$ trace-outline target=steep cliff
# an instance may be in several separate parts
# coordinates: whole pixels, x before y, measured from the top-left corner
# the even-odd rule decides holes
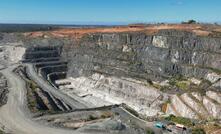
[[[173,76],[180,75],[187,77],[194,77],[198,79],[207,79],[214,83],[219,79],[221,71],[221,38],[200,37],[188,32],[171,30],[164,30],[155,35],[147,35],[143,33],[112,33],[90,34],[83,37],[79,42],[74,45],[64,45],[63,54],[62,52],[64,58],[69,60],[68,68],[69,76],[75,76],[92,74],[94,72],[100,72],[117,76],[123,76],[155,81],[168,79]],[[210,78],[215,76],[217,77],[215,81]]]
[[[221,118],[220,112],[220,102],[214,104],[214,95],[210,91],[220,92],[221,88],[221,38],[205,36],[199,36],[191,32],[179,30],[162,30],[154,34],[148,34],[141,32],[91,33],[86,34],[80,38],[76,40],[68,38],[59,38],[41,37],[34,39],[24,41],[27,46],[36,47],[34,48],[49,46],[53,48],[41,49],[27,49],[24,57],[27,60],[45,62],[49,59],[50,63],[40,63],[36,66],[45,79],[52,80],[59,89],[71,96],[76,94],[93,105],[98,106],[106,105],[114,103],[125,103],[139,112],[148,116],[154,116],[159,114],[163,111],[169,114],[173,114],[191,118],[206,118],[205,115],[209,113],[212,117]],[[200,101],[193,97],[195,93],[200,94],[196,97],[202,97]],[[166,104],[166,110],[161,108]]]

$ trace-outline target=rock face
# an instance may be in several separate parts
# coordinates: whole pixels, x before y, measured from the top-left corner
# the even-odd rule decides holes
[[[91,75],[96,72],[108,74],[116,76],[122,76],[145,80],[150,80],[156,81],[163,80],[175,75],[182,75],[188,77],[193,77],[199,79],[207,79],[213,83],[216,80],[220,78],[221,62],[221,38],[203,37],[197,36],[192,33],[182,31],[170,30],[163,30],[154,35],[147,35],[141,32],[123,33],[96,33],[84,35],[81,39],[74,41],[70,39],[45,38],[25,40],[24,42],[25,46],[52,46],[50,47],[62,46],[62,48],[58,48],[59,51],[55,50],[44,50],[44,52],[33,54],[35,53],[29,54],[31,52],[36,50],[26,50],[26,58],[32,59],[42,57],[57,57],[61,54],[62,58],[68,61],[68,76],[75,77],[85,75]]]
[[[18,45],[20,45],[18,42],[18,44],[11,46],[5,46],[5,58],[11,62],[13,63],[17,63],[22,60],[23,56],[25,52],[25,48]]]
[[[168,99],[168,94],[163,93],[152,86],[153,82],[160,82],[167,81],[170,77],[181,76],[189,78],[194,78],[194,82],[200,85],[200,81],[195,80],[206,79],[213,85],[209,88],[215,89],[220,92],[221,48],[221,39],[217,38],[197,36],[189,32],[173,30],[163,30],[154,35],[148,35],[142,32],[108,33],[95,33],[87,34],[78,40],[44,38],[40,40],[35,39],[23,42],[31,47],[44,46],[43,50],[27,48],[25,56],[26,60],[41,62],[37,67],[40,74],[47,79],[52,79],[61,90],[70,95],[77,94],[94,105],[105,105],[113,103],[125,103],[142,113],[150,116],[157,115],[161,110],[161,105]],[[172,95],[171,102],[167,108],[167,113],[192,118],[204,118],[206,114],[210,114],[210,116],[220,118],[219,111],[219,103],[214,103],[211,99],[216,99],[210,97],[216,97],[208,91],[206,97],[196,93],[192,93],[190,88],[190,92],[180,96]],[[61,75],[63,80],[59,81]],[[50,63],[41,63],[48,62],[49,58]],[[210,103],[210,107],[206,106]],[[216,98],[217,102],[220,100]],[[57,62],[59,58],[59,63]]]
[[[83,37],[78,45],[74,45],[64,46],[63,57],[70,60],[68,65],[69,69],[69,76],[78,76],[83,74],[88,75],[98,71],[113,75],[134,77],[144,79],[160,80],[171,76],[180,74],[188,77],[205,78],[215,70],[221,70],[221,48],[221,39],[217,38],[201,37],[196,36],[193,34],[186,32],[166,30],[160,32],[156,35],[151,36],[140,33],[128,33],[98,34],[90,34]]]
[[[107,76],[96,73],[90,77],[86,77],[70,78],[65,81],[57,81],[57,83],[61,84],[60,89],[66,89],[66,93],[70,94],[76,94],[83,97],[84,100],[91,103],[96,106],[101,106],[113,104],[120,104],[124,103],[135,109],[135,110],[144,115],[153,116],[157,115],[161,110],[160,104],[162,104],[166,99],[167,101],[167,96],[158,91],[152,87],[145,85],[142,83],[138,81],[131,79],[112,77],[114,76]],[[67,82],[72,84],[66,86],[62,86]]]
[[[198,117],[194,111],[185,104],[185,103],[182,98],[176,95],[175,94],[172,98],[171,102],[176,109],[176,112],[175,113],[179,113],[174,115],[176,115],[185,117],[190,118],[198,118]],[[174,113],[170,113],[173,114],[174,114]]]
[[[7,103],[7,95],[9,91],[8,90],[7,84],[7,80],[4,78],[2,74],[0,74],[0,107]]]
[[[184,94],[179,97],[175,95],[171,97],[171,103],[167,106],[167,110],[166,113],[175,115],[180,116],[191,118],[200,119],[205,119],[212,118],[221,119],[221,105],[220,101],[221,97],[220,93],[215,92],[211,91],[207,91],[205,96],[203,96],[198,93],[192,92],[194,93],[188,94],[186,93]]]

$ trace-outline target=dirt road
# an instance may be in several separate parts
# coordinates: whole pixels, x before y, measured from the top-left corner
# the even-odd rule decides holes
[[[7,78],[9,85],[9,91],[8,100],[7,104],[1,107],[0,110],[0,124],[5,127],[6,132],[9,132],[13,134],[83,134],[82,130],[81,132],[73,130],[62,129],[58,128],[54,128],[47,126],[42,125],[38,123],[33,120],[30,112],[27,106],[26,95],[26,91],[25,82],[18,76],[14,73],[13,74],[13,69],[14,69],[19,65],[14,65],[10,67],[2,70],[1,69],[2,74]],[[152,123],[148,124],[135,118],[129,114],[128,113],[127,111],[121,110],[122,115],[129,119],[130,118],[143,125],[148,126],[152,128],[153,124]],[[154,132],[161,132],[158,130],[153,129],[156,131]],[[90,132],[90,134],[94,133]],[[98,132],[93,132],[96,133]]]
[[[40,87],[48,92],[52,93],[53,95],[62,100],[67,104],[73,108],[74,109],[79,109],[91,107],[88,103],[83,101],[82,99],[77,96],[74,97],[74,98],[67,95],[54,88],[54,87],[48,84],[43,78],[39,77],[32,64],[26,64],[27,69],[27,73],[30,78],[37,83]]]
[[[7,129],[11,130],[12,133],[17,134],[78,134],[80,133],[72,130],[70,130],[58,129],[44,126],[37,123],[31,120],[31,115],[27,107],[26,102],[26,95],[25,84],[23,80],[11,71],[18,66],[14,65],[1,71],[3,74],[8,80],[10,88],[9,89],[8,101],[7,104],[0,108],[0,123],[4,125]]]

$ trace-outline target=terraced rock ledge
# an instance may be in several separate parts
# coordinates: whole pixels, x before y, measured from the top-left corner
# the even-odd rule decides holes
[[[86,34],[77,41],[71,40],[64,40],[57,38],[55,39],[51,38],[45,39],[37,38],[34,40],[38,40],[43,44],[33,47],[27,48],[24,56],[24,61],[33,64],[35,69],[38,74],[50,83],[57,89],[71,97],[79,97],[83,102],[87,102],[90,106],[101,106],[125,103],[141,114],[147,116],[156,116],[160,115],[164,112],[168,114],[173,114],[196,119],[209,117],[206,114],[210,114],[211,117],[220,118],[219,111],[219,105],[213,106],[215,113],[209,112],[206,104],[212,102],[202,94],[207,94],[211,92],[220,92],[220,73],[221,63],[220,59],[221,55],[220,45],[221,39],[218,38],[198,36],[190,32],[174,30],[160,30],[157,34],[151,35],[147,35],[141,32],[127,33],[96,33]],[[198,100],[193,96],[194,92],[199,93],[203,96],[204,100]],[[162,105],[171,100],[166,111],[162,110]],[[33,44],[32,39],[25,43]],[[173,94],[184,94],[179,96]],[[184,80],[178,79],[182,77]]]
[[[184,117],[194,121],[213,121],[217,123],[221,121],[221,37],[213,35],[213,31],[208,31],[207,35],[200,35],[197,31],[190,28],[186,29],[173,29],[161,28],[156,29],[147,27],[142,30],[138,28],[132,30],[128,28],[118,31],[119,29],[113,28],[115,31],[109,29],[101,30],[85,29],[77,31],[76,29],[69,30],[59,30],[43,32],[33,32],[21,34],[3,34],[0,44],[5,43],[8,38],[12,39],[6,45],[1,46],[0,56],[1,66],[3,70],[9,66],[19,66],[13,71],[24,81],[27,94],[27,105],[34,121],[47,126],[63,129],[68,133],[72,132],[117,133],[145,133],[146,130],[151,129],[155,132],[160,133],[159,129],[154,128],[153,121],[149,122],[142,119],[161,119],[172,114],[180,118]],[[130,110],[124,108],[123,106],[127,106]]]

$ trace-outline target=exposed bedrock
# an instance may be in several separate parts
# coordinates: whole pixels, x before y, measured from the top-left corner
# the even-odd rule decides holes
[[[64,45],[63,48],[62,57],[68,60],[68,69],[67,76],[76,79],[82,76],[86,77],[88,79],[95,74],[101,74],[105,77],[115,76],[119,79],[126,78],[130,78],[142,81],[150,82],[151,81],[161,81],[177,75],[181,75],[187,77],[193,77],[199,79],[206,79],[213,83],[217,82],[207,77],[213,74],[220,76],[221,62],[221,38],[198,37],[191,33],[179,31],[169,31],[165,30],[153,36],[140,33],[126,33],[98,34],[100,33],[85,35],[78,43],[71,45]],[[146,86],[143,93],[139,94],[141,87],[134,86],[132,91],[126,91],[131,89],[127,87],[125,88],[115,87],[120,80],[114,84],[105,84],[104,81],[101,87],[89,86],[91,82],[85,87],[88,87],[87,92],[97,91],[107,93],[111,96],[125,100],[120,102],[125,102],[131,106],[132,103],[137,106],[132,107],[138,110],[145,109],[144,111],[154,111],[144,113],[150,115],[156,115],[159,109],[150,108],[151,110],[146,109],[149,105],[151,101],[147,99],[154,95],[151,94],[155,92],[161,93],[158,91],[152,91],[151,87]],[[179,113],[175,115],[178,115],[191,118],[203,118],[208,113],[208,109],[196,102],[190,97],[185,95],[172,99],[174,102],[174,107],[178,107],[174,113]],[[73,90],[87,89],[76,86],[81,82],[77,81],[74,86],[79,88]],[[125,81],[121,81],[121,85],[127,85]],[[160,107],[162,103],[158,102],[156,106]],[[214,114],[210,113],[212,117],[218,117]],[[217,110],[214,105],[212,108]],[[96,93],[90,93],[95,96]],[[141,100],[141,99],[143,99],[143,104]],[[210,103],[206,101],[205,103]]]
[[[84,72],[93,71],[97,68],[105,69],[106,66],[120,68],[115,70],[123,69],[124,71],[135,72],[143,78],[142,74],[153,76],[156,77],[149,77],[152,79],[159,78],[172,75],[181,74],[187,76],[201,78],[205,77],[206,74],[214,69],[220,70],[221,66],[221,39],[217,38],[199,37],[193,35],[189,36],[183,36],[186,35],[182,32],[175,32],[178,34],[173,34],[173,31],[169,32],[163,32],[158,34],[160,35],[150,36],[140,33],[102,34],[91,34],[83,37],[80,41],[79,45],[73,45],[65,46],[62,54],[65,58],[70,60],[69,65],[69,75],[74,75],[81,72],[85,70]],[[126,73],[127,75],[132,73]],[[174,36],[169,36],[172,34]],[[121,72],[124,74],[126,72]]]
[[[7,81],[4,76],[0,73],[0,107],[7,103],[8,97],[7,96],[9,91],[8,90],[8,86]]]
[[[27,48],[25,53],[23,57],[25,60],[26,61],[33,61],[37,59],[52,58],[60,57],[60,52],[61,48],[58,46],[41,46],[33,47],[34,46]]]
[[[47,79],[51,79],[53,82],[57,80],[66,78],[65,83],[69,83],[66,85],[58,80],[57,87],[60,83],[61,90],[71,96],[74,93],[80,95],[84,99],[95,104],[99,99],[99,105],[104,105],[114,102],[110,98],[114,98],[120,102],[126,103],[139,111],[143,111],[147,115],[157,115],[161,110],[162,103],[168,99],[168,95],[150,86],[152,82],[160,82],[175,76],[193,77],[199,80],[204,79],[210,81],[212,86],[207,86],[208,89],[220,91],[221,57],[221,39],[217,38],[197,36],[192,33],[183,31],[169,30],[164,30],[154,35],[148,35],[144,33],[137,32],[129,33],[97,33],[85,35],[77,41],[69,39],[54,39],[44,39],[35,45],[36,40],[30,42],[31,46],[51,46],[46,48],[27,49],[26,53],[24,57],[30,61],[40,63],[35,66],[41,75]],[[192,118],[204,118],[208,113],[213,117],[219,117],[218,113],[219,109],[216,104],[206,107],[203,105],[213,103],[205,96],[201,96],[200,104],[196,100],[195,94],[191,94],[191,89],[189,89],[190,93],[187,93],[180,96],[175,95],[171,99],[171,104],[166,108],[174,114]],[[154,99],[158,100],[154,104],[150,105]],[[98,78],[94,79],[95,75]],[[178,102],[181,105],[177,106]],[[213,111],[211,113],[208,109]]]
[[[167,101],[167,96],[162,94],[162,93],[151,87],[149,87],[143,83],[140,82],[133,79],[120,78],[108,76],[105,76],[98,73],[94,74],[90,77],[84,77],[72,78],[65,80],[61,81],[61,80],[56,82],[61,85],[60,88],[61,90],[66,88],[66,92],[70,94],[74,93],[84,98],[81,98],[92,103],[97,106],[101,106],[110,104],[119,104],[124,103],[128,105],[133,108],[140,113],[150,116],[154,116],[159,112],[161,111],[161,108],[159,104],[162,104],[166,99]],[[66,82],[66,86],[64,86],[65,84]]]
[[[221,119],[221,102],[220,104],[221,95],[220,93],[211,91],[208,91],[204,96],[198,93],[194,92],[188,94],[186,93],[180,96],[175,95],[171,97],[171,101],[170,104],[168,104],[166,113],[167,112],[169,114],[173,114],[178,116],[182,116],[190,118],[201,119],[207,119],[212,118]]]
[[[47,79],[47,75],[52,73],[55,72],[66,72],[67,71],[67,67],[66,64],[62,64],[64,65],[58,65],[54,66],[56,65],[52,66],[48,66],[40,68],[40,71],[39,71],[42,76]]]
[[[53,38],[35,39],[24,41],[24,44],[32,47],[28,47],[24,56],[25,59],[31,59],[35,62],[39,62],[56,61],[60,59],[60,55],[64,59],[68,61],[68,75],[73,76],[90,75],[98,71],[109,74],[111,71],[111,75],[115,75],[130,77],[135,77],[141,79],[161,80],[174,75],[180,74],[189,77],[206,78],[208,74],[213,72],[219,75],[221,68],[221,38],[204,37],[200,37],[188,32],[171,30],[164,30],[155,35],[147,35],[144,33],[101,33],[87,34],[77,41],[69,39],[59,39]]]
[[[61,44],[54,45],[50,45],[49,46],[48,41],[44,41],[48,43],[44,44],[42,44],[39,46],[33,45],[35,46],[28,47],[26,50],[26,52],[23,57],[23,61],[25,62],[29,62],[33,63],[36,70],[41,76],[47,80],[54,82],[54,80],[66,78],[67,67],[67,63],[66,61],[61,59],[61,52],[62,48]],[[28,42],[31,44],[33,43]]]

